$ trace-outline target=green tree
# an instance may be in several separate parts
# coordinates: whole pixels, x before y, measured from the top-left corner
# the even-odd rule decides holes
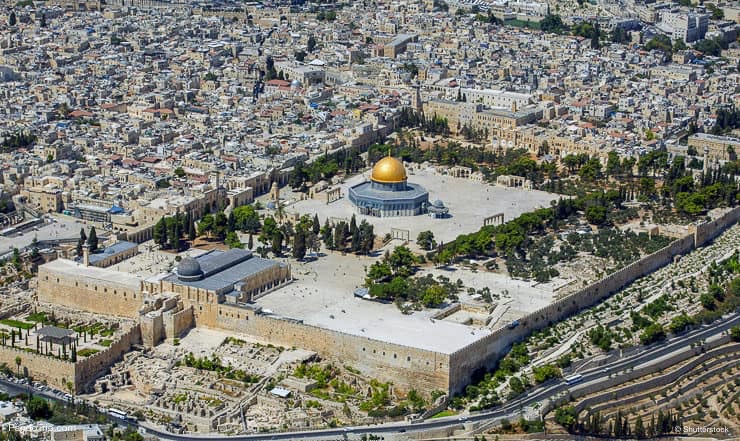
[[[78,240],[76,251],[77,251],[77,255],[80,256],[82,255],[83,247],[87,239],[87,236],[85,232],[84,227],[82,227],[80,231],[80,236]]]
[[[225,242],[224,243],[231,248],[243,248],[244,246],[241,242],[237,233],[233,231],[231,231],[226,234]]]
[[[730,334],[733,341],[737,342],[740,341],[740,325],[736,325],[738,326],[733,326],[730,330]]]
[[[600,225],[604,224],[607,218],[607,212],[606,208],[600,205],[594,205],[586,208],[585,213],[586,219],[591,223],[596,225]]]
[[[166,223],[164,215],[158,222],[154,225],[152,235],[153,241],[161,246],[165,245],[167,241],[166,230]]]
[[[416,262],[416,259],[409,249],[403,246],[398,246],[394,250],[390,255],[388,261],[390,267],[393,271],[394,275],[399,275],[405,277],[411,275],[414,266]]]
[[[555,421],[559,424],[567,429],[567,430],[572,431],[577,427],[577,413],[576,409],[572,406],[556,408],[555,417]]]
[[[544,17],[540,23],[540,29],[545,32],[550,33],[554,33],[559,34],[564,32],[567,28],[563,22],[561,16],[554,14],[549,14]]]
[[[237,207],[233,210],[235,224],[235,228],[246,232],[255,233],[259,231],[261,227],[259,216],[254,206],[250,205],[243,206]]]
[[[210,237],[210,236],[214,230],[215,226],[215,219],[213,215],[209,213],[204,215],[201,219],[198,224],[198,234],[202,236],[205,235]]]
[[[311,37],[310,35],[307,41],[307,52],[311,53],[315,50],[316,46],[316,40],[313,35]]]
[[[14,247],[12,253],[11,262],[16,271],[20,271],[22,267],[22,261],[19,249]]]
[[[705,309],[710,310],[714,310],[716,309],[716,305],[714,297],[710,294],[709,293],[705,293],[700,296],[700,302]]]
[[[39,396],[32,396],[26,403],[26,410],[31,418],[35,420],[44,420],[50,418],[52,414],[51,408],[47,400]]]
[[[555,378],[560,378],[562,375],[561,370],[557,366],[550,364],[546,364],[541,366],[533,368],[533,371],[535,382],[542,383],[550,379]]]
[[[426,230],[428,231],[423,231],[419,233],[416,240],[418,245],[423,249],[429,251],[433,249],[436,245],[433,232]]]
[[[447,295],[445,289],[440,285],[436,284],[431,286],[426,289],[422,297],[422,303],[427,307],[435,307],[443,303]]]
[[[646,437],[646,433],[643,421],[641,416],[638,415],[638,416],[635,423],[635,436],[637,439],[641,439]]]
[[[659,323],[653,323],[646,328],[640,336],[640,340],[643,345],[648,345],[655,342],[665,339],[665,332],[663,328]]]
[[[670,38],[662,34],[658,34],[648,42],[644,47],[648,50],[660,50],[669,56],[672,54],[672,44]]]
[[[17,21],[15,11],[11,11],[9,18],[8,24],[10,27],[14,27],[16,25]]]
[[[95,226],[91,226],[89,236],[87,240],[87,245],[89,246],[90,252],[96,252],[98,248],[98,239],[96,231]]]
[[[382,261],[376,261],[369,267],[367,272],[366,279],[366,283],[369,287],[369,285],[387,280],[391,278],[392,274],[391,268],[386,262]]]
[[[182,167],[176,167],[174,171],[175,176],[179,177],[177,178],[182,178],[186,176],[186,173]]]
[[[283,234],[280,230],[276,230],[271,237],[271,249],[272,253],[276,256],[282,256],[282,243],[284,238]]]
[[[525,391],[525,388],[520,378],[515,376],[512,376],[509,381],[509,386],[513,393],[514,392],[517,396]]]
[[[689,327],[695,324],[695,321],[690,317],[684,313],[673,318],[670,323],[669,328],[672,333],[677,334],[685,331]]]
[[[298,260],[302,260],[305,256],[306,252],[306,232],[302,229],[298,229],[295,234],[293,238],[293,242],[292,253],[293,257]]]

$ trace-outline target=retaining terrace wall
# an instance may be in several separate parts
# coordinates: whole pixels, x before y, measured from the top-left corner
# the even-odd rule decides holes
[[[273,316],[259,315],[248,309],[221,304],[219,308],[217,327],[251,335],[263,341],[290,347],[298,347],[317,352],[322,357],[338,359],[344,365],[348,365],[359,370],[364,374],[384,382],[392,382],[396,390],[405,392],[411,389],[430,392],[434,390],[448,391],[450,365],[448,354],[390,343],[361,336],[344,333],[302,323],[298,321]]]

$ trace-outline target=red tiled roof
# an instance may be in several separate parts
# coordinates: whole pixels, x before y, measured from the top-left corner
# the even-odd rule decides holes
[[[77,110],[70,112],[68,116],[74,118],[88,117],[92,117],[93,113],[82,110]]]

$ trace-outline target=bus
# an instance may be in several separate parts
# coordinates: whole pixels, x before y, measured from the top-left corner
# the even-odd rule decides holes
[[[124,412],[120,410],[113,408],[109,408],[108,411],[109,415],[122,420],[126,420],[128,415]]]
[[[572,385],[582,381],[583,377],[581,374],[576,374],[565,378],[565,383],[568,385]]]

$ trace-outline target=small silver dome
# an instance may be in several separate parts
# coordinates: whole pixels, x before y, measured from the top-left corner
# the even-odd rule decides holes
[[[203,276],[203,272],[198,261],[191,257],[186,257],[177,265],[176,273],[179,279],[185,281],[200,280]]]

